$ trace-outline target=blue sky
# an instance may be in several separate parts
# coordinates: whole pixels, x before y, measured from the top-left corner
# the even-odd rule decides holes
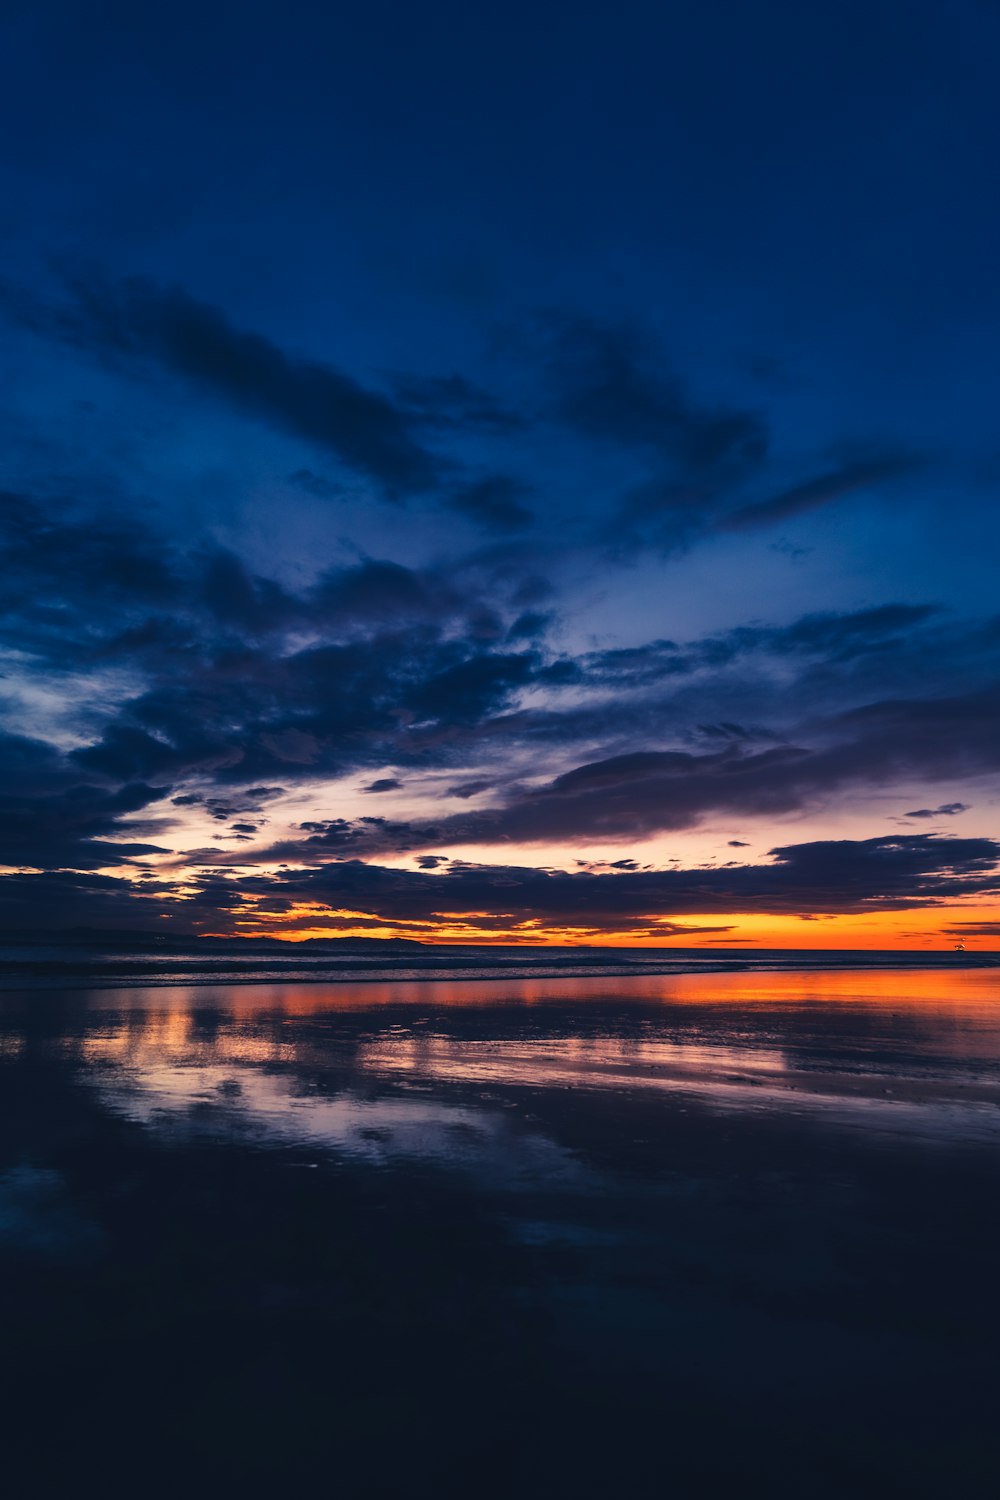
[[[772,887],[786,849],[822,851],[840,873],[802,890],[800,916],[872,917],[972,903],[981,925],[997,851],[996,612],[998,227],[994,172],[1000,18],[988,3],[707,4],[383,4],[10,5],[3,21],[0,188],[5,604],[2,642],[10,836],[0,880],[0,920],[14,922],[67,923],[212,930],[443,930],[470,880],[523,882],[521,904],[476,897],[483,933],[532,934],[539,867],[576,877],[553,932],[640,939],[723,912],[737,941],[789,911]],[[424,894],[403,905],[372,883],[370,908],[329,892],[395,869]],[[842,872],[846,846],[871,866],[863,895]],[[883,872],[899,855],[912,884],[888,895]],[[704,870],[725,866],[728,885],[695,898]],[[626,858],[662,880],[633,892]]]

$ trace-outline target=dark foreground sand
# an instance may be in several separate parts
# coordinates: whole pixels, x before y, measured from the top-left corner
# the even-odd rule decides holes
[[[153,1493],[232,1495],[266,1490],[348,1496],[961,1496],[995,1492],[1000,1478],[997,1419],[1000,1289],[1000,972],[747,974],[474,983],[12,991],[0,1003],[0,1292],[4,1329],[4,1466],[14,1494]]]

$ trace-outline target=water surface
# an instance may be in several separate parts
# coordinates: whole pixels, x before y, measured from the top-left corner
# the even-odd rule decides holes
[[[159,1482],[206,1494],[258,1483],[304,1484],[342,1495],[953,1495],[1000,1479],[994,1432],[1000,1319],[1000,970],[795,970],[776,969],[421,979],[369,975],[366,982],[153,983],[9,988],[0,1000],[0,1289],[5,1319],[8,1444],[26,1446],[45,1484],[64,1487],[98,1445],[110,1487]]]

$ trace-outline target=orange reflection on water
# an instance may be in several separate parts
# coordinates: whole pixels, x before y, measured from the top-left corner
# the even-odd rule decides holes
[[[957,972],[757,972],[647,976],[315,984],[191,986],[91,993],[85,1001],[95,1011],[89,1033],[73,1044],[109,1106],[139,1121],[202,1130],[245,1130],[284,1140],[308,1140],[380,1160],[413,1154],[496,1164],[514,1151],[500,1116],[547,1098],[610,1091],[634,1098],[689,1100],[711,1109],[814,1119],[888,1136],[974,1143],[1000,1141],[1000,976],[995,970]],[[564,1170],[564,1162],[531,1146],[532,1170]],[[447,1010],[479,1006],[483,1017],[471,1026]],[[503,1005],[541,1008],[536,1016],[519,1018]],[[363,1010],[363,1020],[335,1024],[335,1014]],[[517,1173],[525,1169],[527,1145],[516,1148]],[[628,1000],[651,1006],[628,1015]]]
[[[983,1023],[1000,1022],[1000,969],[939,969],[806,970],[675,973],[666,975],[508,975],[487,978],[456,975],[413,976],[330,982],[279,981],[158,985],[91,989],[81,993],[81,1001],[94,1010],[211,1008],[242,1015],[279,1010],[294,1016],[399,1006],[427,1008],[486,1008],[498,1005],[596,1004],[613,1001],[648,1004],[717,1005],[782,1008],[830,1004],[953,1015],[968,1014]]]

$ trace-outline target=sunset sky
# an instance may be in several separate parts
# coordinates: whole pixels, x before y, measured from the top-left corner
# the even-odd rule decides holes
[[[1000,592],[1000,428],[997,423],[1000,215],[995,187],[1000,11],[983,0],[844,0],[843,4],[549,0],[157,5],[11,0],[0,38],[0,330],[2,334],[0,930],[112,928],[219,934],[408,936],[427,941],[1000,948]]]

